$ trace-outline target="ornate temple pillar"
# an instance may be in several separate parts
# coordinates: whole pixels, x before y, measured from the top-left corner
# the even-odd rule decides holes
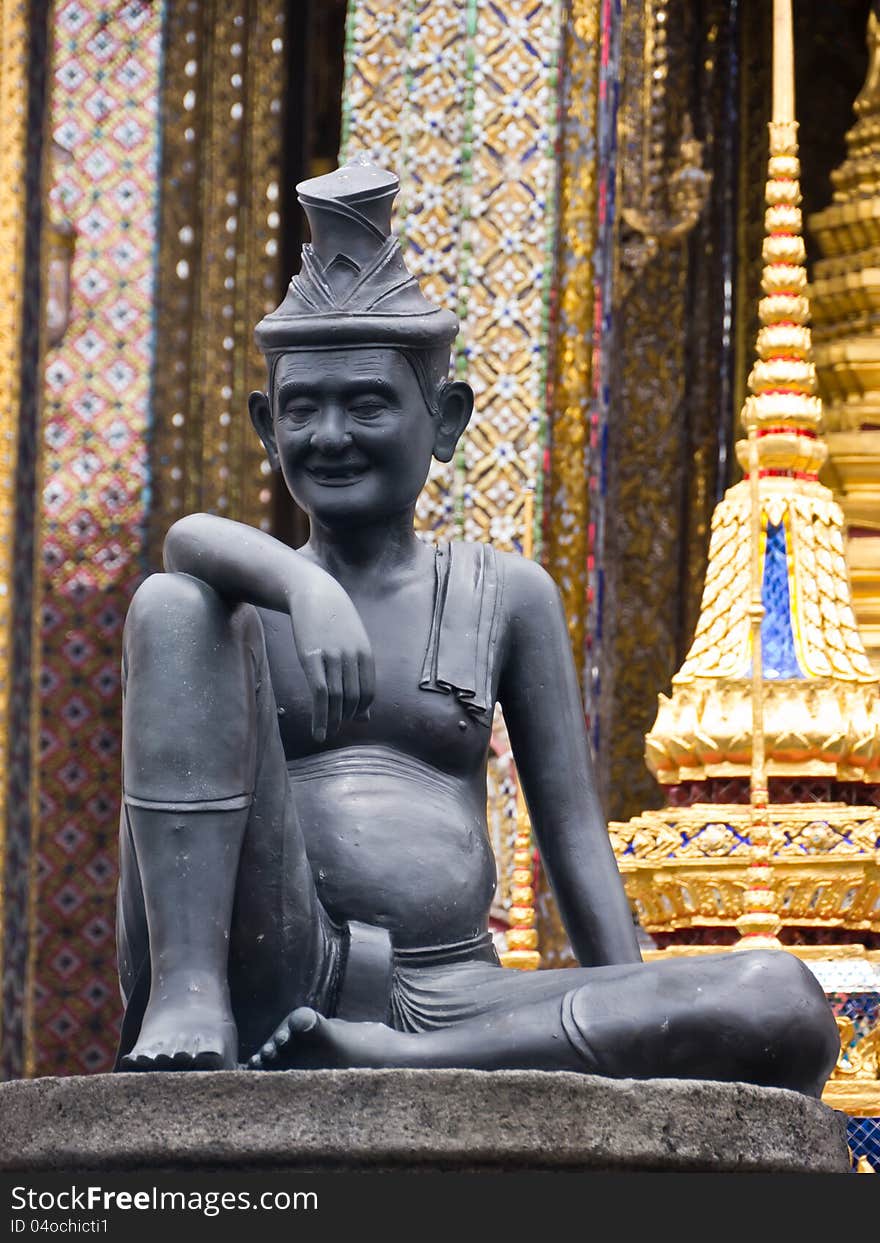
[[[49,130],[65,158],[46,170],[53,211],[65,214],[74,232],[67,323],[46,352],[37,495],[34,513],[36,540],[29,731],[34,743],[30,764],[27,951],[28,955],[24,1008],[24,1074],[106,1070],[113,1057],[118,1010],[113,912],[116,874],[120,723],[119,645],[127,604],[144,571],[143,537],[149,502],[150,389],[155,353],[153,318],[160,137],[158,120],[164,5],[133,2],[111,9],[96,0],[57,0],[50,28]]]
[[[40,392],[39,371],[42,340],[41,301],[43,278],[40,244],[44,205],[41,180],[48,25],[51,7],[36,0],[10,2],[0,7],[0,115],[4,137],[0,152],[0,477],[0,785],[0,974],[3,984],[0,1011],[0,1079],[21,1074],[24,1060],[24,1008],[28,952],[30,830],[31,682],[31,605],[34,573],[33,558],[35,479]]]
[[[278,303],[283,287],[281,268],[282,147],[287,66],[285,0],[200,0],[196,5],[169,0],[167,10],[161,106],[162,158],[156,282],[156,371],[152,395],[151,494],[147,549],[151,568],[161,568],[161,545],[169,525],[185,514],[205,510],[269,529],[272,494],[269,466],[246,413],[248,392],[265,387],[265,363],[253,340],[253,326]]]
[[[597,742],[606,805],[612,819],[656,803],[658,794],[643,764],[643,738],[653,715],[645,690],[667,683],[686,649],[699,613],[699,587],[705,568],[712,508],[729,480],[734,345],[731,332],[736,246],[735,191],[737,154],[739,5],[717,2],[686,4],[676,0],[656,0],[624,9],[620,71],[619,175],[609,419],[607,425],[605,519],[600,711]]]

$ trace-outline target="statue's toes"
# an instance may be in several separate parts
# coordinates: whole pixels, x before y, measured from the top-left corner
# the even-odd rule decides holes
[[[137,1071],[166,1071],[174,1069],[173,1057],[164,1051],[149,1049],[133,1052],[121,1060],[121,1067],[126,1070]]]
[[[218,1070],[223,1068],[226,1063],[222,1042],[216,1035],[190,1034],[186,1038],[180,1040],[173,1055],[174,1069]]]
[[[153,1061],[152,1057],[142,1054],[127,1055],[120,1059],[120,1067],[122,1071],[134,1072],[147,1071],[153,1069]]]
[[[297,1046],[303,1038],[317,1029],[319,1024],[319,1016],[312,1008],[300,1007],[293,1011],[276,1030],[266,1043],[250,1059],[247,1064],[250,1069],[282,1069],[297,1056]]]
[[[170,1064],[165,1068],[176,1071],[207,1070],[222,1070],[226,1064],[223,1052],[212,1046],[214,1042],[204,1042],[197,1036],[188,1048],[179,1048],[169,1057]]]
[[[211,1047],[203,1047],[201,1041],[195,1041],[185,1048],[173,1045],[136,1050],[120,1059],[120,1069],[124,1071],[144,1072],[151,1071],[164,1071],[221,1070],[227,1067],[227,1059],[223,1052]]]
[[[248,1062],[248,1066],[252,1069],[270,1069],[277,1065],[278,1059],[278,1048],[276,1044],[276,1038],[273,1036],[262,1046],[260,1050],[251,1057]]]
[[[314,1009],[307,1007],[300,1007],[293,1011],[288,1020],[288,1028],[290,1036],[303,1037],[315,1032],[319,1025],[319,1016]]]

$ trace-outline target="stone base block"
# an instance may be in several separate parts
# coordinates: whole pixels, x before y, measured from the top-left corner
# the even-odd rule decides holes
[[[324,1171],[397,1172],[649,1171],[846,1172],[849,1168],[844,1115],[798,1093],[739,1084],[677,1080],[614,1080],[566,1073],[450,1070],[388,1070],[121,1074],[41,1079],[0,1083],[0,1170],[68,1173],[277,1172],[302,1173]]]

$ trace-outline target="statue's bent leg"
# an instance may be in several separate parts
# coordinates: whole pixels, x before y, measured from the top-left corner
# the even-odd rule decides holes
[[[839,1039],[833,1015],[818,981],[795,956],[781,951],[753,951],[646,964],[640,977],[627,975],[582,986],[563,999],[563,1023],[570,1042],[599,1073],[616,1077],[674,1077],[746,1082],[792,1089],[819,1097],[839,1055]]]
[[[622,1078],[689,1078],[745,1082],[793,1089],[818,1097],[836,1061],[839,1048],[836,1025],[819,983],[795,957],[783,952],[751,952],[639,965],[548,972],[510,981],[510,1004],[447,1028],[414,1034],[375,1024],[342,1023],[302,1009],[291,1018],[295,1035],[287,1065],[446,1067],[565,1070]]]
[[[251,607],[227,605],[208,585],[186,575],[164,574],[148,578],[131,603],[124,640],[123,778],[118,935],[121,980],[128,1005],[119,1053],[124,1068],[216,1068],[236,1065],[242,1041],[251,1048],[290,1006],[306,1000],[317,1005],[321,976],[333,962],[333,930],[320,908],[289,794],[259,615]]]

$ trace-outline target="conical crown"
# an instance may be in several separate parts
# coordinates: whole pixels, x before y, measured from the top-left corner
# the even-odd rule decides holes
[[[406,267],[398,239],[391,232],[391,209],[399,187],[398,177],[360,157],[326,175],[304,181],[297,186],[298,197],[309,222],[311,241],[303,246],[301,270],[293,278],[282,304],[256,325],[255,334],[258,345],[268,355],[290,349],[366,345],[390,345],[419,350],[432,350],[450,346],[459,329],[455,315],[430,303],[421,292],[417,280]]]

